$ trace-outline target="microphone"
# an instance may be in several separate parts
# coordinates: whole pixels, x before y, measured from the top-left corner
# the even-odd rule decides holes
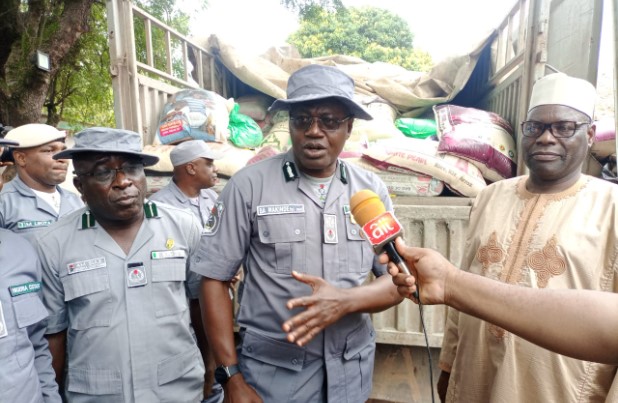
[[[404,273],[409,275],[411,274],[405,262],[396,250],[394,243],[395,239],[403,233],[401,225],[395,217],[390,212],[386,211],[384,204],[376,193],[367,189],[363,189],[351,196],[350,203],[351,211],[355,221],[361,226],[364,236],[372,245],[375,253],[379,254],[385,251],[392,262]]]

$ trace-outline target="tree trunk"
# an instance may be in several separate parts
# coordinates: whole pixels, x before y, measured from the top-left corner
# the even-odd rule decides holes
[[[19,1],[7,0],[12,4],[4,22],[0,22],[0,36],[3,42],[0,46],[0,123],[12,126],[44,121],[43,111],[51,80],[58,73],[59,68],[65,57],[76,44],[81,35],[89,30],[89,21],[92,6],[96,0],[66,0],[49,3],[41,0],[27,0],[27,12],[20,12]],[[49,54],[51,68],[49,72],[38,69],[32,60],[37,49]]]

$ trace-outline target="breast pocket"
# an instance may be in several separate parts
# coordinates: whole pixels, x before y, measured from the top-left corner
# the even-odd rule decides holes
[[[47,318],[48,314],[46,309],[37,293],[31,293],[13,298],[13,307],[16,320],[17,328],[23,331],[24,336],[21,340],[17,341],[18,347],[16,353],[17,363],[23,368],[30,364],[34,359],[34,351],[26,337],[27,328]]]
[[[68,304],[69,314],[71,318],[71,328],[75,330],[85,330],[94,327],[105,327],[110,326],[112,314],[112,299],[109,282],[109,275],[107,267],[99,269],[76,273],[61,278],[65,294],[65,300]]]
[[[155,314],[156,317],[161,317],[176,314],[183,312],[187,309],[187,299],[185,291],[186,271],[186,258],[172,258],[170,259],[152,260],[151,265]]]
[[[367,273],[372,268],[375,254],[370,244],[362,235],[362,231],[360,227],[349,219],[346,219],[346,234],[347,240],[346,244],[347,248],[347,272]]]
[[[260,241],[265,245],[267,255],[262,258],[276,262],[276,266],[275,271],[279,273],[291,273],[291,270],[304,271],[305,267],[305,253],[306,227],[304,214],[284,214],[280,215],[259,216],[257,221]]]

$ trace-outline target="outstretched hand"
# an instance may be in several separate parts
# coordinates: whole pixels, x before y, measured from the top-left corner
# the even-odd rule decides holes
[[[337,321],[346,314],[346,290],[334,287],[322,278],[293,271],[292,275],[295,279],[308,285],[312,288],[313,292],[310,296],[295,298],[288,301],[286,305],[289,310],[298,307],[305,307],[306,310],[296,315],[285,322],[282,327],[287,334],[287,340],[301,346],[305,345],[310,341],[320,332],[328,326]]]

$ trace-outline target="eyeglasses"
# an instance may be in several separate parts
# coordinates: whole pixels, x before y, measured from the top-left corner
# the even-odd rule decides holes
[[[292,128],[296,130],[300,130],[305,131],[309,130],[315,120],[317,120],[318,128],[325,131],[334,131],[338,129],[342,123],[348,120],[354,116],[350,115],[342,119],[337,119],[332,117],[322,116],[290,116],[290,120]]]
[[[116,178],[119,171],[122,171],[127,177],[134,178],[138,177],[144,173],[144,167],[143,163],[128,163],[123,165],[119,168],[109,168],[103,167],[95,168],[92,172],[80,173],[74,171],[73,174],[80,176],[87,176],[92,177],[96,181],[104,184],[108,184],[113,182]]]
[[[544,123],[536,121],[525,121],[521,123],[521,127],[523,136],[531,138],[538,138],[548,129],[553,136],[557,138],[567,138],[572,137],[579,128],[583,125],[588,125],[592,122],[585,122],[563,121],[548,123]]]

